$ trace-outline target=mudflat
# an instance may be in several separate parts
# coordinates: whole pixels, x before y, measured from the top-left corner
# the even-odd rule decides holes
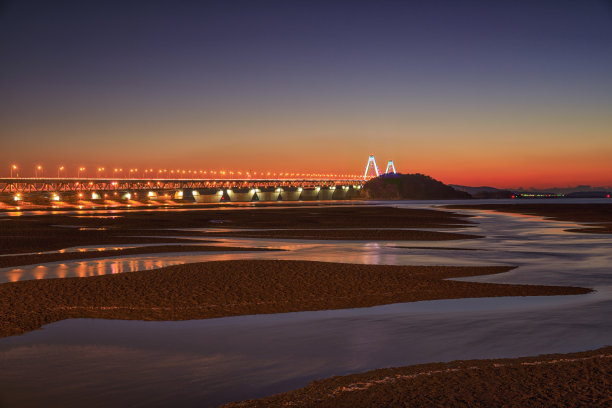
[[[612,347],[605,347],[592,351],[567,354],[556,354],[510,359],[454,361],[449,363],[437,363],[375,370],[364,373],[330,378],[316,381],[304,388],[260,399],[226,404],[225,408],[236,407],[361,407],[515,407],[612,407]]]
[[[573,203],[568,199],[568,204],[533,204],[527,203],[505,204],[461,205],[450,205],[444,206],[444,208],[455,209],[478,209],[502,212],[541,216],[555,220],[589,224],[582,228],[574,228],[568,230],[573,232],[594,233],[612,233],[612,203],[583,204]]]
[[[474,239],[482,237],[472,234],[419,230],[361,229],[331,230],[325,229],[286,229],[282,230],[229,231],[214,233],[206,233],[204,237],[226,237],[282,239],[301,239],[324,240],[353,240],[376,241],[439,241],[469,239]]]
[[[513,268],[496,266],[485,267],[417,266],[364,265],[302,261],[249,260],[208,262],[171,266],[154,270],[88,277],[22,281],[0,284],[0,336],[10,336],[39,328],[43,325],[68,318],[94,318],[148,320],[188,320],[240,315],[365,307],[402,302],[453,298],[581,294],[588,293],[590,289],[574,287],[481,283],[445,280],[451,278],[501,273]]]
[[[380,206],[351,205],[347,206],[303,205],[286,208],[273,208],[265,206],[234,207],[223,209],[202,207],[179,210],[154,210],[132,209],[120,212],[111,209],[100,211],[90,215],[82,215],[63,212],[49,214],[8,217],[0,220],[0,254],[50,251],[80,245],[170,243],[194,243],[188,238],[208,236],[204,233],[193,228],[222,228],[230,231],[237,228],[260,229],[284,229],[277,232],[256,232],[263,237],[290,237],[297,238],[311,236],[321,239],[394,239],[426,240],[475,238],[471,235],[441,232],[419,231],[418,228],[455,228],[471,226],[470,217],[445,211],[397,208]],[[342,228],[372,229],[368,231],[342,232]],[[253,231],[242,232],[234,231],[232,236],[249,236]],[[404,233],[384,228],[408,228],[412,230]],[[299,232],[300,228],[319,231],[308,233]]]

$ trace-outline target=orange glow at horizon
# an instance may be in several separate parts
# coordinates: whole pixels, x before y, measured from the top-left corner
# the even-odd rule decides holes
[[[423,173],[448,184],[505,188],[531,187],[540,188],[584,185],[612,187],[612,152],[611,121],[605,116],[591,115],[592,122],[545,118],[540,121],[532,118],[516,125],[500,117],[471,122],[456,115],[442,115],[449,123],[441,124],[429,117],[407,122],[391,116],[387,121],[355,118],[352,122],[346,117],[346,125],[338,126],[341,117],[336,120],[324,116],[320,122],[296,129],[291,123],[271,125],[259,121],[247,129],[247,123],[237,127],[230,124],[214,126],[209,129],[197,122],[178,128],[162,123],[156,128],[134,124],[134,134],[118,130],[113,138],[108,135],[109,129],[93,131],[88,150],[60,142],[33,155],[20,148],[20,140],[28,139],[28,133],[7,141],[0,152],[1,176],[9,175],[10,166],[14,164],[19,168],[20,177],[34,176],[35,165],[58,170],[45,176],[76,177],[80,168],[89,169],[87,176],[126,178],[167,178],[178,177],[211,178],[242,174],[252,177],[272,177],[279,174],[315,174],[362,175],[369,155],[374,154],[380,169],[385,171],[387,160],[393,160],[399,173]],[[152,147],[143,154],[136,154],[145,136]],[[55,134],[73,127],[50,126],[47,133]],[[166,134],[182,134],[172,141]],[[195,137],[196,130],[204,134],[207,138]],[[116,148],[118,139],[122,140],[121,149]]]
[[[529,188],[568,187],[588,184],[595,187],[612,187],[612,165],[606,161],[596,161],[588,157],[577,157],[572,160],[561,158],[540,160],[529,157],[496,157],[485,160],[475,160],[469,157],[462,160],[455,160],[452,166],[447,166],[442,157],[428,162],[425,157],[415,158],[397,156],[393,158],[398,173],[420,173],[428,175],[445,183],[472,186],[490,186],[500,188]],[[125,178],[227,178],[250,178],[254,179],[277,178],[340,178],[351,179],[363,177],[363,169],[367,160],[363,159],[358,168],[348,171],[339,168],[335,171],[328,169],[314,172],[310,169],[295,170],[291,168],[272,170],[237,169],[233,170],[199,170],[180,169],[168,171],[163,169],[149,169],[142,171],[134,169],[123,172],[117,167],[114,174],[106,177]],[[72,177],[83,171],[83,166],[72,169],[68,168],[62,172],[62,177]],[[381,172],[386,168],[386,161],[382,157],[376,161]],[[95,177],[103,177],[99,169]]]

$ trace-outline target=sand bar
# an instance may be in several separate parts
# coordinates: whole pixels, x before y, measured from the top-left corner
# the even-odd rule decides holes
[[[453,361],[449,363],[435,363],[395,368],[380,369],[359,374],[334,377],[312,382],[307,387],[265,398],[228,404],[223,407],[356,407],[380,407],[399,406],[422,407],[606,407],[612,406],[612,346],[596,350],[578,353],[546,355],[510,359]]]
[[[68,318],[97,318],[151,320],[183,320],[254,314],[353,308],[423,300],[475,297],[555,295],[589,293],[589,289],[573,287],[480,283],[445,280],[449,278],[501,273],[508,271],[511,267],[390,266],[386,265],[364,265],[300,261],[251,260],[208,262],[170,266],[154,270],[79,278],[33,280],[0,284],[0,336],[14,335],[39,328],[43,325]]]

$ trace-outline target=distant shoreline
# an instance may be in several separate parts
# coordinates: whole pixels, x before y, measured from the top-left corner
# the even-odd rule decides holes
[[[446,205],[442,208],[453,209],[476,209],[510,213],[517,213],[521,214],[542,216],[557,221],[568,221],[577,223],[586,224],[584,227],[568,229],[568,231],[574,232],[587,233],[612,234],[612,201],[608,203],[584,204],[557,203],[545,204],[518,203],[508,204],[486,204],[464,205]]]

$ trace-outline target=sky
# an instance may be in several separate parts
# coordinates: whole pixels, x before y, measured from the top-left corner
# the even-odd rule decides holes
[[[78,168],[137,168],[362,174],[371,153],[383,169],[390,158],[401,173],[425,173],[446,183],[476,186],[516,187],[612,186],[612,1],[597,0],[417,1],[400,0],[166,1],[0,1],[0,166],[0,176],[8,176],[10,165],[17,164],[22,176],[34,175],[34,166],[43,165],[45,175],[54,176],[60,164],[70,176]]]

